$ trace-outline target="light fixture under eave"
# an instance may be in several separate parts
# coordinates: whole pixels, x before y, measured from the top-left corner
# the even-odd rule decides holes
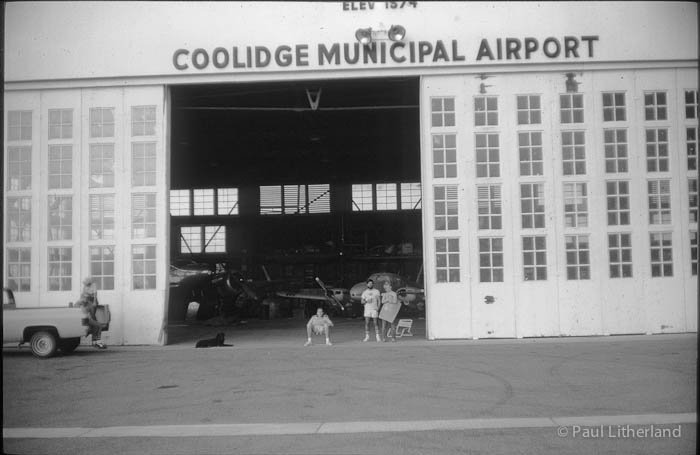
[[[358,42],[363,45],[369,45],[372,41],[372,29],[370,28],[361,28],[356,30],[355,36]]]
[[[402,41],[404,38],[406,34],[406,30],[403,26],[399,25],[392,25],[388,32],[388,36],[390,40],[395,41]]]
[[[404,39],[406,35],[406,29],[400,25],[392,25],[388,31],[386,29],[380,30],[374,30],[370,27],[366,28],[360,28],[356,30],[355,36],[358,42],[365,46],[369,45],[376,40],[383,40],[400,41]]]

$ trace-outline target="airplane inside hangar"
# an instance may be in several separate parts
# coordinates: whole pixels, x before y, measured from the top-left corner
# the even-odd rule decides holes
[[[376,272],[393,274],[393,284],[412,304],[405,309],[420,317],[424,316],[424,297],[415,295],[422,287],[422,252],[419,99],[418,78],[386,78],[262,83],[171,86],[172,125],[171,134],[170,250],[171,264],[168,320],[172,323],[219,318],[231,323],[243,320],[309,316],[321,304],[336,317],[361,317],[362,309],[349,290]]]

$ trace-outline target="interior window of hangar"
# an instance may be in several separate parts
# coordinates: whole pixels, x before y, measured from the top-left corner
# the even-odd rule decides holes
[[[170,190],[170,212],[171,216],[188,216],[191,214],[190,197],[190,189],[184,190]]]

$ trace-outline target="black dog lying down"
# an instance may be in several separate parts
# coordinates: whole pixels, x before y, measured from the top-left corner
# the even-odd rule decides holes
[[[218,333],[214,338],[208,339],[198,340],[195,346],[197,348],[217,347],[220,346],[233,346],[233,344],[224,344],[224,337],[225,339],[224,333]]]

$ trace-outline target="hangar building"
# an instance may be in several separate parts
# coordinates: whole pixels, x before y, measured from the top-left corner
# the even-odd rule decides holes
[[[383,266],[424,282],[427,339],[496,338],[697,331],[698,125],[698,50],[697,5],[689,2],[313,2],[19,2],[5,4],[3,211],[3,283],[14,290],[19,305],[60,306],[77,298],[83,276],[98,278],[101,302],[111,305],[110,344],[167,344],[169,265],[185,258],[224,258],[238,269],[257,274],[264,265],[272,276],[304,279],[316,275],[347,284]]]

